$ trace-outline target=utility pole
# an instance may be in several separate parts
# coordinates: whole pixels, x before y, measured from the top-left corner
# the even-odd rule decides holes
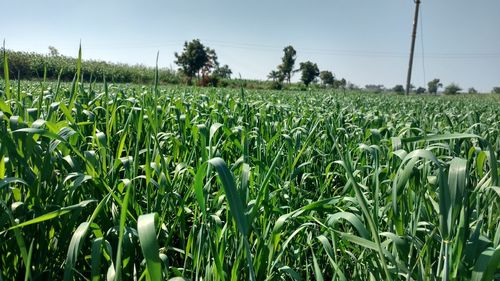
[[[406,91],[406,95],[409,95],[410,91],[411,81],[412,70],[414,53],[415,46],[415,42],[417,30],[418,17],[419,13],[419,8],[421,1],[419,0],[414,0],[415,4],[416,4],[414,20],[413,25],[412,38],[410,54],[408,70],[407,78]]]

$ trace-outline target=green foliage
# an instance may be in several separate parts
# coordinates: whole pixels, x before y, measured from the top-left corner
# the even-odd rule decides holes
[[[158,215],[154,213],[139,216],[137,224],[137,230],[142,252],[144,257],[146,260],[147,280],[162,280],[161,260],[159,256],[159,249],[158,242],[156,236],[156,225]]]
[[[85,83],[87,82],[21,82],[13,86],[10,98],[0,98],[0,280],[318,280],[491,280],[498,277],[498,263],[500,259],[499,190],[500,122],[498,109],[500,101],[496,95],[447,97],[374,95],[357,92],[311,90],[307,92],[178,87]],[[254,82],[234,79],[229,82],[252,87]]]
[[[48,55],[7,50],[9,69],[9,73],[11,77],[26,79],[43,79],[45,72],[47,80],[53,80],[72,81],[76,72],[76,58],[60,55]],[[82,74],[85,79],[90,79],[102,82],[104,76],[109,81],[117,83],[149,83],[154,81],[154,68],[138,65],[133,66],[125,64],[113,63],[91,60],[84,60],[82,63]],[[168,69],[159,69],[159,78],[160,82],[173,84],[177,84],[181,81],[175,72]],[[0,72],[3,77],[5,70],[4,59],[0,56]]]
[[[203,71],[203,76],[207,76],[211,69],[218,66],[217,58],[216,54],[214,50],[207,47],[202,44],[199,39],[195,39],[191,41],[184,43],[183,52],[180,54],[176,52],[175,55],[176,58],[175,63],[180,67],[179,69],[187,78],[187,83],[191,85],[193,77]]]
[[[307,86],[316,79],[319,75],[320,74],[319,69],[316,63],[313,63],[309,61],[305,61],[307,62],[300,63],[301,79],[302,82]]]
[[[418,87],[415,91],[415,94],[424,94],[426,91],[426,89],[422,87]]]
[[[213,74],[215,76],[224,79],[230,79],[231,77],[232,72],[228,65],[224,65],[221,67],[217,66],[214,71]]]
[[[476,94],[479,92],[474,88],[472,87],[468,89],[468,93],[471,94]]]
[[[492,93],[496,94],[500,94],[500,87],[495,87],[492,89]]]
[[[278,66],[278,70],[282,75],[282,79],[286,80],[289,84],[290,82],[294,65],[295,65],[296,55],[296,51],[292,46],[288,46],[283,49],[284,54],[282,58],[282,63]],[[280,80],[281,83],[284,80]]]
[[[437,94],[438,89],[443,86],[441,82],[440,84],[440,79],[434,79],[428,82],[428,92],[431,94]]]
[[[371,84],[367,84],[369,85],[365,85],[365,89],[370,92],[377,93],[377,94],[383,92],[385,89],[384,85],[378,84],[379,85]]]
[[[274,82],[277,82],[282,83],[283,79],[284,81],[284,77],[283,75],[280,71],[274,70],[273,70],[267,75],[268,79],[270,79]]]
[[[347,87],[347,83],[346,79],[343,78],[339,80],[335,80],[334,83],[334,88],[340,88],[345,89]]]
[[[53,46],[50,46],[48,47],[49,51],[49,55],[52,56],[58,56],[60,55],[58,50]]]
[[[319,76],[321,80],[323,85],[326,86],[333,86],[335,81],[333,73],[330,71],[321,71],[319,75]]]
[[[453,83],[445,87],[444,92],[445,95],[455,95],[459,93],[462,90],[457,84]]]
[[[405,90],[403,86],[401,85],[397,85],[393,87],[392,91],[398,94],[404,94],[405,92]]]
[[[276,90],[282,90],[283,88],[283,84],[278,81],[272,81],[272,82],[269,89]]]
[[[5,47],[5,39],[3,43],[2,54],[2,58],[3,60],[1,64],[4,76],[4,81],[3,94],[7,100],[11,98],[10,91],[11,93],[10,83],[9,72],[9,67],[8,56],[7,51]]]

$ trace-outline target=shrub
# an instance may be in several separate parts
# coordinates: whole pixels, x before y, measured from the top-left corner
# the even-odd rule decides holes
[[[468,89],[468,93],[471,94],[476,94],[479,92],[474,88],[472,87]]]
[[[270,89],[275,90],[282,90],[283,88],[283,84],[278,81],[272,81],[270,85]]]
[[[445,95],[455,95],[459,93],[462,90],[457,84],[453,83],[445,87],[444,92]]]
[[[426,91],[426,89],[422,87],[418,87],[415,91],[416,94],[424,94]]]
[[[403,86],[401,85],[397,85],[392,89],[395,93],[400,94],[404,94],[405,92],[405,90]]]

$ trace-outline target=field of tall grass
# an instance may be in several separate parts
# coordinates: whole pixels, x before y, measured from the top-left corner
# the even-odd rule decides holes
[[[80,80],[79,65],[74,83],[10,81],[7,76],[1,81],[0,104],[0,280],[491,280],[499,277],[500,251],[499,199],[500,101],[496,96],[416,97],[328,91],[284,92],[175,87],[93,84]]]

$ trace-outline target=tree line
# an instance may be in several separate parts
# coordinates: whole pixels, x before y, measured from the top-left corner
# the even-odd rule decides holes
[[[436,95],[441,87],[442,89],[443,85],[440,79],[436,78],[427,83],[427,89],[423,87],[419,87],[417,88],[412,85],[410,87],[412,91],[416,94],[422,94],[427,93]],[[463,89],[459,85],[455,83],[451,83],[443,89],[442,93],[446,95],[454,95],[462,93]],[[406,89],[401,85],[397,85],[391,89],[392,91],[398,94],[404,94]],[[473,86],[467,90],[467,94],[477,94],[478,92]],[[500,87],[494,87],[491,93],[500,93]]]
[[[232,72],[227,65],[220,66],[215,50],[205,46],[197,39],[195,39],[189,42],[185,42],[182,53],[175,53],[176,58],[175,62],[179,67],[179,71],[185,78],[186,83],[191,85],[194,79],[200,80],[202,85],[217,85],[218,79],[223,78],[229,79]],[[297,72],[301,72],[300,80],[307,88],[312,82],[316,82],[319,77],[323,86],[340,87],[345,87],[348,82],[344,79],[336,80],[332,72],[328,70],[320,71],[316,63],[309,61],[301,62],[298,69],[294,69],[295,65],[297,52],[292,46],[286,46],[283,51],[282,63],[278,65],[276,70],[272,70],[268,75],[268,79],[272,81],[271,88],[276,89],[282,89],[285,82],[290,85],[293,74]]]
[[[301,62],[298,69],[294,69],[297,51],[291,46],[286,46],[283,50],[284,53],[282,59],[282,63],[278,65],[276,70],[272,70],[267,77],[272,80],[275,89],[281,89],[285,81],[289,84],[291,84],[291,78],[294,73],[301,72],[300,80],[306,87],[313,83],[317,82],[317,78],[320,78],[322,85],[326,87],[345,88],[348,83],[344,78],[337,80],[331,71],[327,70],[320,71],[316,63],[309,61]]]
[[[267,81],[232,79],[232,71],[227,64],[220,65],[215,49],[205,46],[198,38],[184,43],[182,52],[174,54],[176,58],[174,62],[178,66],[178,70],[163,68],[158,69],[158,82],[169,84],[182,84],[203,86],[242,87],[261,89],[275,89],[279,90],[285,88],[306,89],[312,84],[322,87],[358,89],[354,84],[348,82],[343,78],[338,80],[330,70],[320,70],[317,64],[310,61],[300,62],[296,68],[297,51],[290,45],[284,48],[280,64],[268,74]],[[37,79],[47,79],[69,81],[73,79],[76,72],[77,58],[61,55],[55,47],[49,46],[49,54],[43,54],[2,49],[8,57],[10,77],[30,80]],[[83,77],[92,81],[100,81],[105,77],[110,81],[120,83],[149,83],[155,81],[155,68],[142,65],[133,65],[93,60],[83,60],[81,72]],[[427,89],[422,87],[412,88],[413,92],[417,94],[427,93],[436,94],[443,85],[439,79],[434,79],[427,84]],[[387,90],[383,85],[366,85],[365,89],[376,93],[388,90],[400,94],[404,93],[404,88],[401,84]],[[456,84],[452,83],[444,88],[443,94],[458,94],[463,90]],[[300,72],[300,83],[292,83],[291,79],[294,74]],[[0,56],[0,74],[3,78],[4,66],[4,56]],[[500,93],[500,87],[494,87],[492,93]],[[469,88],[468,93],[478,93],[474,88]]]
[[[317,65],[309,61],[301,63],[299,69],[294,69],[296,52],[292,46],[285,47],[284,52],[283,63],[279,65],[277,71],[272,71],[267,81],[232,79],[232,71],[227,64],[221,65],[215,50],[201,43],[198,38],[184,43],[182,52],[175,52],[175,63],[179,68],[175,70],[164,68],[157,69],[160,83],[177,84],[184,83],[188,85],[207,86],[231,86],[255,88],[282,89],[285,81],[290,87],[292,75],[298,71],[302,72],[301,80],[305,86],[309,86],[312,82],[316,82],[319,76],[323,86],[345,87],[346,83],[345,79],[336,81],[331,71],[319,71]],[[69,81],[73,79],[76,72],[77,58],[62,55],[54,46],[48,46],[49,52],[44,54],[3,49],[8,58],[10,77],[29,80],[43,79]],[[110,81],[118,83],[146,83],[153,82],[155,77],[155,68],[142,65],[132,65],[120,63],[114,63],[96,60],[83,60],[81,71],[84,78],[100,82],[105,77]],[[0,58],[0,74],[3,78],[4,67],[3,54]]]

